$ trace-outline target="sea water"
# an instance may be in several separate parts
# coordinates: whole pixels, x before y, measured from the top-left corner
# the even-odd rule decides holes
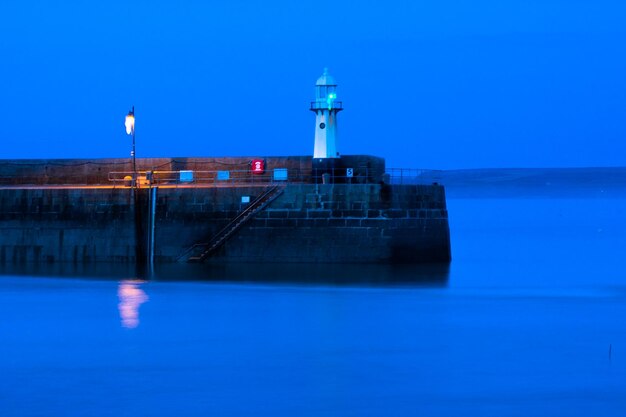
[[[449,268],[322,266],[241,266],[235,271],[216,268],[213,272],[169,271],[141,280],[129,273],[95,273],[38,270],[28,275],[6,272],[0,279],[0,416],[435,416],[626,416],[626,198],[569,198],[449,198],[453,261]]]

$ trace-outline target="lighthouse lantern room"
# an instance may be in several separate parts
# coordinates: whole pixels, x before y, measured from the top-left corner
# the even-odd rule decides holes
[[[337,85],[333,77],[328,74],[328,70],[326,67],[321,77],[319,77],[316,83],[316,90],[315,101],[311,102],[310,110],[316,113],[315,139],[313,160],[326,159],[329,163],[328,158],[339,158],[339,154],[337,150],[337,113],[342,110],[342,102],[337,100]]]

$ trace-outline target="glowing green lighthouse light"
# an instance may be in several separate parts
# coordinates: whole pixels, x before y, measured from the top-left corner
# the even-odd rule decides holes
[[[333,102],[337,97],[335,93],[330,93],[327,98],[328,109],[331,110]]]

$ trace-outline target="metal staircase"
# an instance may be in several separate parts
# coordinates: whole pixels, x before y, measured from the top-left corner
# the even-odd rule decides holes
[[[209,257],[242,227],[249,220],[257,213],[262,210],[284,192],[284,186],[276,185],[267,189],[258,197],[254,200],[240,213],[224,227],[219,231],[206,243],[198,243],[192,246],[178,258],[179,262],[197,263],[205,261]]]

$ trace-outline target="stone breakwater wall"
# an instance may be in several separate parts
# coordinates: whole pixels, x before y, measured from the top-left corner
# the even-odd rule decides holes
[[[95,184],[112,185],[110,173],[129,173],[133,170],[130,158],[102,158],[100,159],[68,159],[0,160],[0,185],[55,185],[64,184],[91,185]],[[182,170],[203,171],[249,171],[251,159],[264,159],[266,172],[271,172],[277,168],[287,169],[290,176],[300,176],[304,178],[310,178],[312,174],[312,156],[244,156],[242,157],[225,157],[209,158],[205,157],[137,158],[136,162],[138,171],[178,171]],[[385,162],[383,158],[365,155],[346,155],[337,160],[338,175],[342,168],[350,167],[354,169],[355,180],[360,177],[370,182],[380,182],[385,171]]]
[[[299,185],[287,187],[283,195],[253,219],[214,256],[214,260],[229,259],[255,262],[270,259],[282,262],[444,262],[450,260],[450,249],[447,214],[443,187],[437,186],[385,186],[371,184],[367,185]]]
[[[132,262],[137,258],[137,234],[131,194],[128,189],[64,189],[42,188],[34,189],[10,188],[0,190],[0,262],[89,262],[95,261]]]
[[[444,190],[442,186],[409,186],[370,184],[285,184],[283,193],[267,207],[242,226],[207,262],[448,262],[450,258],[450,242]],[[151,227],[149,211],[149,190],[124,188],[106,189],[60,189],[40,187],[27,189],[19,188],[0,189],[0,262],[138,262],[146,258]],[[245,207],[241,197],[258,197],[268,186],[242,186],[170,188],[159,187],[156,192],[154,224],[154,258],[156,262],[174,262],[194,244],[207,242]]]

